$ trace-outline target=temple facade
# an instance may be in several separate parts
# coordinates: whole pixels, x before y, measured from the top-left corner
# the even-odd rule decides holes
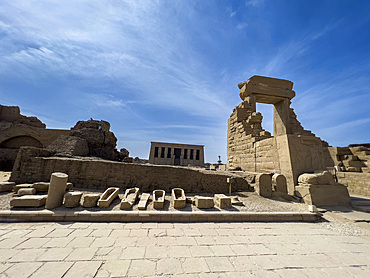
[[[151,146],[149,159],[149,163],[153,164],[166,165],[172,165],[185,166],[192,165],[204,167],[204,146],[202,145],[176,144],[178,143],[151,142]]]

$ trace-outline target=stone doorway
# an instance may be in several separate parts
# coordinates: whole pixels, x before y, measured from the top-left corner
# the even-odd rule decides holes
[[[175,158],[174,159],[174,165],[180,165],[181,149],[177,148],[175,148],[174,151]]]

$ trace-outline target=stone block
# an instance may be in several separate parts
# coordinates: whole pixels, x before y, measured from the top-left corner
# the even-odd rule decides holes
[[[19,196],[30,195],[35,195],[36,193],[36,189],[34,188],[20,188],[17,193]]]
[[[214,202],[215,206],[216,206],[221,209],[226,209],[231,207],[231,198],[223,194],[215,194],[214,197]]]
[[[120,205],[120,209],[127,210],[127,209],[131,209],[132,207],[135,203],[138,197],[139,192],[139,188],[135,188],[137,187],[133,188],[126,189],[125,193]]]
[[[0,192],[3,192],[12,191],[14,186],[15,186],[15,183],[13,182],[1,182],[0,185]]]
[[[296,186],[295,195],[299,197],[303,198],[304,202],[309,205],[314,205],[318,207],[323,206],[350,206],[351,202],[347,188],[342,185],[338,184],[336,185],[316,185]]]
[[[106,190],[101,196],[98,201],[98,206],[102,208],[107,208],[116,197],[118,197],[119,189],[120,188],[115,187],[111,187],[107,189]]]
[[[31,184],[18,184],[13,186],[13,190],[16,194],[17,193],[19,189],[24,188],[33,188],[33,185]]]
[[[274,190],[274,191],[287,194],[287,184],[285,176],[281,174],[277,174],[275,173],[272,177],[272,187]]]
[[[178,209],[185,208],[186,204],[186,199],[185,194],[183,189],[179,188],[174,188],[173,190],[172,188],[171,201],[171,205],[176,209]]]
[[[145,210],[147,205],[148,199],[149,201],[150,194],[148,193],[142,193],[138,206],[138,209],[141,210]]]
[[[10,206],[13,207],[39,207],[46,204],[47,195],[27,195],[29,196],[14,197],[10,202]]]
[[[67,192],[64,196],[64,206],[68,208],[72,208],[77,207],[80,205],[80,201],[82,196],[82,192]]]
[[[153,208],[156,209],[163,209],[164,205],[165,197],[165,191],[163,190],[154,190],[153,193]]]
[[[271,197],[272,195],[272,180],[270,175],[268,174],[257,174],[256,177],[255,189],[258,194],[263,197]]]
[[[85,194],[83,200],[82,206],[88,208],[94,207],[96,206],[98,201],[100,197],[100,194],[96,193],[97,194],[90,193],[92,194]]]
[[[48,182],[36,182],[35,184],[34,182],[32,187],[36,189],[36,191],[45,192],[47,192],[49,188],[50,183]]]
[[[213,208],[214,206],[214,199],[211,197],[195,196],[194,199],[195,205],[197,208],[204,209]]]
[[[57,173],[52,173],[49,187],[48,191],[48,195],[45,206],[46,209],[52,209],[61,206],[63,203],[63,199],[66,189],[68,177],[68,175],[64,173],[56,172]]]

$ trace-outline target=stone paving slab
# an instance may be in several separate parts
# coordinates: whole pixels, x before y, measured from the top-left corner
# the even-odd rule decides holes
[[[160,223],[84,222],[20,222],[16,223],[0,223],[0,277],[157,277],[317,277],[370,277],[370,242],[368,237],[345,235],[339,231],[329,229],[327,223],[309,223],[301,222],[283,223],[233,222]]]

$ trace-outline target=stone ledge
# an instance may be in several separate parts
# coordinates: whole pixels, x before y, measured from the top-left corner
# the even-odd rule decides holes
[[[126,211],[115,211],[93,212],[86,211],[72,212],[66,212],[45,210],[39,211],[17,211],[5,210],[0,212],[0,222],[60,222],[64,221],[73,222],[314,222],[320,220],[321,214],[306,212],[184,212],[180,211],[166,212],[152,211],[148,212]]]

